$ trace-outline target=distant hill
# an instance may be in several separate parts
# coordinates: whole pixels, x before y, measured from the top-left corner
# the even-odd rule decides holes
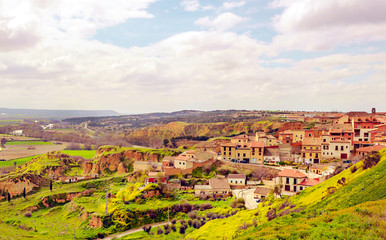
[[[0,118],[57,118],[66,118],[89,117],[112,116],[117,116],[121,114],[111,110],[57,110],[35,109],[18,109],[0,108]]]

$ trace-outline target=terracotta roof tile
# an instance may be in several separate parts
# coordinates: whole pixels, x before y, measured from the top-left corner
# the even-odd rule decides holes
[[[210,185],[212,189],[230,189],[230,186],[227,180],[227,179],[223,178],[225,179],[209,179],[209,185]]]
[[[319,181],[315,179],[309,178],[308,177],[302,181],[299,185],[309,186],[313,186],[320,183],[319,182]]]
[[[385,146],[377,145],[373,146],[363,147],[357,149],[358,152],[366,152],[379,151],[383,149],[384,147],[385,149]]]
[[[229,174],[228,176],[228,180],[229,178],[236,179],[245,179],[246,177],[246,175],[244,174]]]
[[[280,172],[279,172],[278,176],[287,177],[298,178],[302,178],[306,177],[306,175],[298,171],[291,169],[285,169]]]
[[[264,147],[264,142],[260,141],[252,141],[250,146],[252,147],[256,147],[260,148]]]
[[[268,195],[271,191],[271,190],[270,188],[260,187],[256,187],[255,191],[253,192],[256,194],[264,195]]]

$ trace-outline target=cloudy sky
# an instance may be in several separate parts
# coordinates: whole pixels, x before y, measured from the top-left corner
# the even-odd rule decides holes
[[[0,0],[0,107],[17,108],[61,109],[109,109],[124,113],[136,113],[190,109],[206,110],[227,109],[336,110],[342,111],[357,110],[370,111],[372,106],[386,112],[386,0],[380,0],[211,0]]]

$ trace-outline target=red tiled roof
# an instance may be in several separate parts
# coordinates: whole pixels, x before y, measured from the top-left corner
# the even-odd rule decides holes
[[[175,160],[186,161],[192,158],[185,156],[180,156],[182,155],[175,157]]]
[[[246,175],[244,174],[229,174],[228,176],[228,180],[229,178],[236,179],[245,179],[246,177]]]
[[[366,152],[379,151],[383,149],[384,147],[385,149],[385,146],[377,145],[373,146],[363,147],[357,149],[357,152]]]
[[[329,142],[334,143],[351,143],[351,141],[349,140],[332,140]]]
[[[239,135],[237,136],[231,138],[233,139],[248,139],[250,138],[246,135]]]
[[[309,178],[308,177],[302,181],[299,185],[312,186],[313,186],[319,183],[319,181],[315,179]]]
[[[253,147],[261,148],[264,147],[264,142],[260,141],[252,141],[250,146]]]
[[[285,169],[278,173],[278,176],[287,177],[298,178],[302,178],[306,177],[306,175],[298,171],[291,169]]]
[[[220,146],[229,147],[236,147],[236,144],[232,143],[224,143]]]
[[[212,189],[230,189],[230,186],[227,180],[225,178],[223,179],[209,179],[209,185],[210,185]]]
[[[260,187],[256,187],[255,191],[253,192],[256,194],[264,195],[268,195],[269,194],[271,190],[270,188]]]

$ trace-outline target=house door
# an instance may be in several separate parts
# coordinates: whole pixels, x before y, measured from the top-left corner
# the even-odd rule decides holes
[[[319,159],[314,159],[314,163],[316,164],[319,163]]]
[[[347,159],[347,154],[342,153],[341,155],[341,159]]]

